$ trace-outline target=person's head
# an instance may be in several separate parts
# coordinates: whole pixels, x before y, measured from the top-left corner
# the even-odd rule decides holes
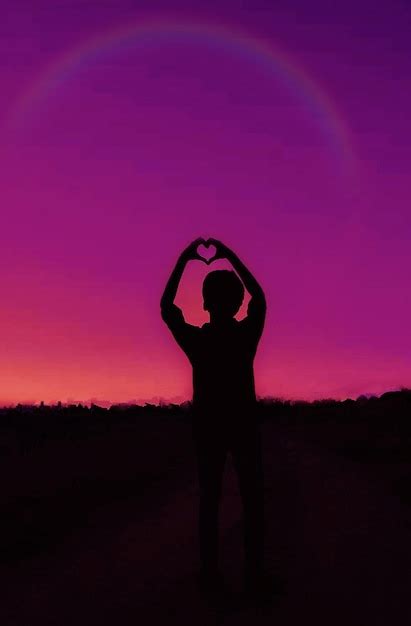
[[[234,271],[228,270],[216,270],[211,272],[205,277],[202,290],[203,296],[203,308],[209,312],[211,316],[221,318],[234,317],[238,311],[244,299],[244,288],[243,284]]]

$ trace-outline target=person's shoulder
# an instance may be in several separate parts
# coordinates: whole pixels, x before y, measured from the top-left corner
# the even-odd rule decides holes
[[[237,321],[237,332],[241,334],[242,335],[248,335],[253,332],[253,330],[255,326],[255,322],[252,317],[251,317],[247,315],[243,318],[242,319]]]

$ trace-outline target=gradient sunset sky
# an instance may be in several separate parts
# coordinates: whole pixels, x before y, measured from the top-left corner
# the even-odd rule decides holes
[[[2,0],[0,11],[1,81],[0,110],[0,291],[0,404],[21,402],[185,400],[191,395],[191,368],[160,317],[159,298],[180,250],[197,236],[222,238],[252,270],[266,291],[268,306],[266,327],[255,362],[257,394],[290,398],[353,397],[411,385],[411,167],[411,3],[397,0],[331,2],[314,0],[172,2],[111,0],[103,1]],[[190,324],[206,322],[201,299],[201,282],[209,267],[194,261],[187,271],[177,300]]]

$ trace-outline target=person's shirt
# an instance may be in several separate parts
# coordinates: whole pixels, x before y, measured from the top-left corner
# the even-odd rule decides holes
[[[265,307],[255,306],[252,299],[249,304],[247,317],[240,321],[233,318],[221,325],[206,323],[201,327],[194,326],[185,322],[181,309],[174,305],[163,311],[162,316],[177,342],[191,362],[193,373],[193,407],[200,410],[209,408],[215,410],[226,407],[244,409],[254,404],[256,400],[253,365],[256,350],[264,325]]]

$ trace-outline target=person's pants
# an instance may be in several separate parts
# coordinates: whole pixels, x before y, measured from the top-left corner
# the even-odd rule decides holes
[[[223,474],[227,453],[231,452],[238,479],[243,509],[244,533],[244,554],[245,576],[252,578],[261,571],[263,559],[263,481],[260,428],[255,420],[245,423],[241,420],[227,428],[219,425],[210,425],[205,418],[194,423],[194,435],[197,451],[200,499],[199,510],[199,534],[201,567],[203,574],[213,577],[218,571],[218,516]]]

